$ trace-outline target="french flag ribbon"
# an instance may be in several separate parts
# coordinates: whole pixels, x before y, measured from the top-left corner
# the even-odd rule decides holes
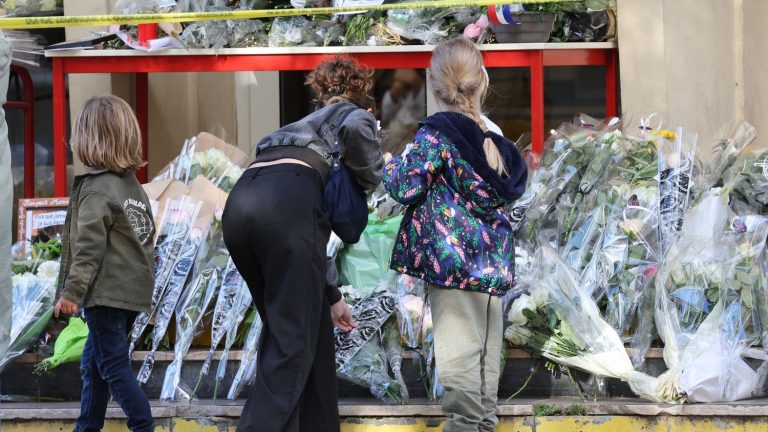
[[[488,16],[491,23],[496,24],[514,24],[516,23],[512,16],[511,5],[488,5]]]

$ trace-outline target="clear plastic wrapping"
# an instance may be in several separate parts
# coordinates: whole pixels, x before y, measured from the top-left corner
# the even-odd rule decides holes
[[[203,204],[199,199],[184,195],[168,201],[162,217],[155,248],[155,284],[152,297],[150,313],[140,313],[137,317],[129,337],[130,342],[129,355],[131,355],[149,323],[150,319],[155,315],[165,295],[169,281],[178,262],[184,251],[183,250],[192,231],[193,224]]]
[[[237,326],[242,318],[240,314],[240,305],[250,303],[250,294],[247,287],[231,259],[230,259],[223,274],[223,278],[214,309],[211,331],[211,346],[207,356],[201,368],[195,388],[192,392],[191,397],[194,398],[204,377],[208,375],[213,358],[216,349],[227,334],[232,326]],[[247,296],[248,301],[244,302]]]
[[[151,345],[150,350],[142,365],[136,379],[141,383],[147,383],[153,369],[155,353],[164,339],[180,298],[186,285],[187,279],[192,268],[200,245],[204,239],[206,233],[198,230],[193,230],[188,237],[178,256],[171,276],[168,281],[167,287],[159,303],[155,316],[155,320],[151,335]]]
[[[252,303],[252,297],[246,284],[242,282],[240,289],[227,318],[227,326],[224,347],[219,363],[216,374],[214,392],[214,401],[218,396],[218,390],[221,383],[224,379],[226,375],[226,368],[229,358],[229,354],[233,346],[238,335],[238,330],[246,314]]]
[[[396,313],[402,344],[411,349],[415,349],[419,347],[421,343],[421,331],[423,316],[425,293],[425,285],[423,281],[414,277],[407,275],[399,275],[397,278],[397,290],[398,300]]]
[[[209,269],[200,273],[192,282],[176,309],[176,341],[174,345],[174,359],[168,366],[162,387],[160,399],[164,401],[170,401],[175,399],[179,393],[189,396],[189,393],[180,388],[182,362],[192,344],[192,341],[205,313],[213,299],[218,283],[216,270]]]
[[[254,319],[249,328],[243,349],[240,363],[227,396],[228,400],[235,400],[246,386],[251,384],[257,373],[258,349],[263,327],[263,322],[258,313],[254,315]]]
[[[31,272],[14,275],[12,279],[12,294],[13,304],[9,345],[0,350],[0,373],[8,363],[32,347],[45,328],[53,313],[53,309],[59,265],[57,261],[44,261]]]
[[[672,136],[659,137],[657,144],[660,150],[658,183],[660,195],[660,217],[659,221],[660,243],[660,250],[663,257],[677,236],[678,232],[682,229],[684,214],[690,198],[691,177],[693,173],[697,140],[697,134],[684,133],[682,128],[678,128]]]
[[[527,346],[542,353],[545,357],[558,363],[583,370],[596,376],[617,378],[628,382],[635,393],[644,398],[658,402],[680,402],[679,397],[666,397],[659,392],[659,380],[634,370],[632,363],[618,334],[602,317],[595,302],[581,292],[579,275],[562,260],[554,249],[543,245],[537,254],[535,269],[523,283],[530,293],[515,300],[510,311],[508,319],[512,323],[505,332],[506,338],[514,344]]]

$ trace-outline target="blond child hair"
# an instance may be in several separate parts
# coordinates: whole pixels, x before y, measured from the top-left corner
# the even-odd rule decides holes
[[[131,108],[124,100],[111,95],[95,96],[85,102],[75,118],[71,135],[71,146],[74,153],[87,167],[109,170],[118,173],[137,170],[145,165],[142,156],[142,145],[141,132],[135,114]]]
[[[437,45],[433,51],[428,73],[430,88],[439,104],[446,110],[462,113],[474,120],[486,136],[483,146],[488,163],[499,175],[508,174],[502,157],[497,146],[487,134],[488,129],[481,117],[481,107],[489,87],[489,81],[487,72],[484,67],[482,56],[477,48],[468,38],[458,37]]]

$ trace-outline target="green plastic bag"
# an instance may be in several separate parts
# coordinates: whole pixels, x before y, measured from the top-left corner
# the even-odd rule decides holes
[[[389,272],[389,265],[397,234],[402,220],[402,215],[378,222],[376,215],[369,215],[368,224],[357,244],[345,246],[341,253],[338,261],[342,285],[351,285],[364,297],[370,295],[380,282],[385,279]]]
[[[88,326],[79,318],[71,317],[67,326],[61,332],[54,345],[54,355],[45,359],[35,367],[35,373],[39,374],[46,373],[63,363],[76,361],[80,360],[88,334]]]

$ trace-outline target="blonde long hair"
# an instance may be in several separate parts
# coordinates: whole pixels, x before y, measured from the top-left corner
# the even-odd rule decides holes
[[[489,79],[483,64],[482,56],[476,46],[468,38],[458,37],[439,44],[434,48],[428,71],[430,88],[437,101],[447,110],[464,114],[474,120],[486,136],[483,146],[488,163],[500,176],[508,173],[502,156],[498,148],[491,138],[487,136],[488,129],[481,116],[481,107],[489,87]]]
[[[71,142],[72,150],[87,167],[109,170],[120,174],[138,169],[145,165],[142,156],[142,142],[140,129],[134,113],[130,106],[122,99],[111,95],[95,96],[86,101],[76,116],[72,127]]]

